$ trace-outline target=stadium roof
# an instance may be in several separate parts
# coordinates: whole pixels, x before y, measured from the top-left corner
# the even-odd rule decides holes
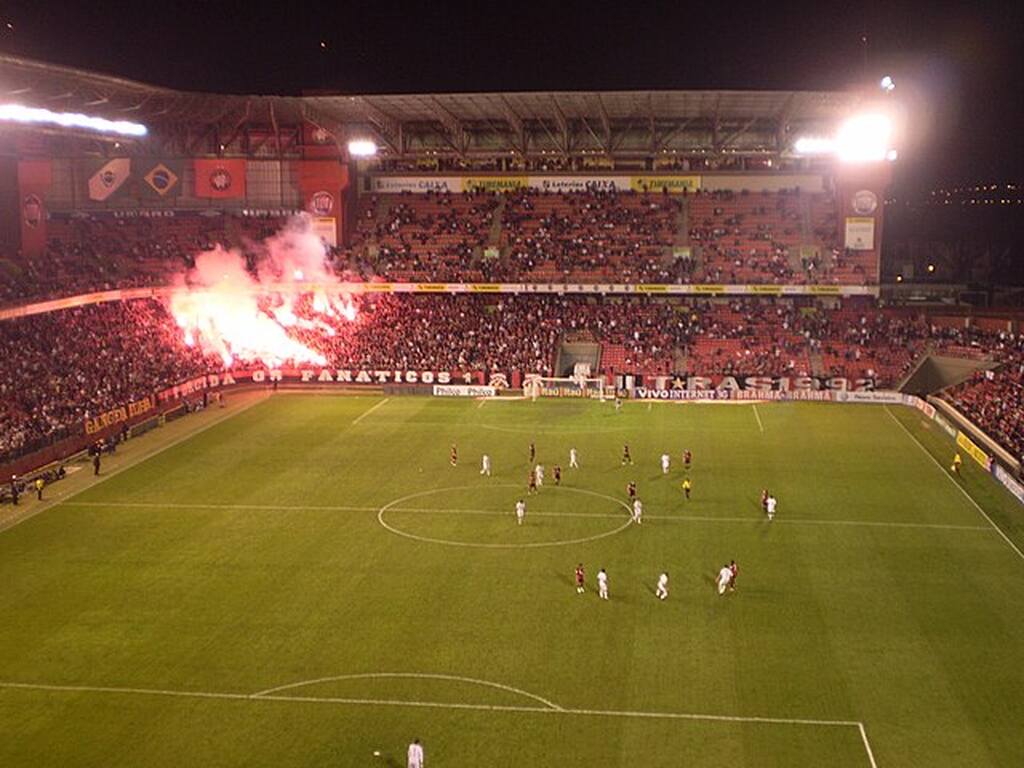
[[[113,119],[127,119],[145,123],[155,136],[147,141],[167,144],[159,149],[191,154],[211,150],[195,138],[209,132],[215,135],[213,151],[253,129],[275,132],[300,128],[305,121],[328,130],[339,142],[351,136],[370,134],[394,156],[443,153],[461,155],[502,152],[575,154],[591,152],[604,154],[647,155],[664,151],[699,152],[783,153],[788,135],[826,130],[855,109],[861,98],[857,92],[785,91],[620,91],[278,96],[197,93],[178,91],[105,75],[0,54],[0,100],[56,110],[85,112]]]

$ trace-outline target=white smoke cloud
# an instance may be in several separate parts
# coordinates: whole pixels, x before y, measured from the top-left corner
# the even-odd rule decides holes
[[[311,228],[309,217],[304,214],[291,219],[281,231],[265,240],[260,247],[255,275],[246,268],[246,255],[239,250],[218,247],[195,256],[195,266],[179,276],[169,301],[171,311],[183,333],[186,345],[199,345],[205,353],[218,355],[226,367],[240,361],[276,366],[286,362],[326,364],[324,355],[291,336],[288,329],[301,329],[332,336],[335,332],[330,319],[355,319],[355,308],[350,299],[339,298],[330,288],[340,282],[330,268],[327,248]],[[312,294],[313,317],[297,313],[299,301]]]

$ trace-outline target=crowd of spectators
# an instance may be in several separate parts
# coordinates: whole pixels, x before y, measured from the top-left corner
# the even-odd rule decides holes
[[[879,387],[895,386],[926,350],[991,359],[1003,367],[958,389],[953,395],[956,404],[1019,454],[1024,440],[1024,343],[1008,333],[955,323],[937,323],[922,316],[880,309],[869,303],[777,299],[687,300],[661,298],[536,295],[368,295],[357,299],[356,319],[330,318],[330,333],[323,325],[295,324],[287,332],[324,356],[329,367],[377,370],[517,371],[553,375],[560,340],[589,341],[601,346],[601,374],[684,375],[812,375],[873,379]],[[6,362],[0,373],[0,458],[22,453],[70,434],[80,434],[84,420],[197,374],[219,370],[224,363],[185,344],[183,334],[161,302],[150,299],[94,305],[0,322],[0,354]],[[312,297],[303,298],[296,314],[312,316]]]
[[[48,243],[43,254],[31,257],[0,253],[0,305],[90,292],[167,284],[171,276],[191,266],[196,255],[219,244],[229,247],[250,248],[281,229],[286,219],[280,216],[201,216],[109,218],[82,217],[48,222]]]
[[[140,399],[163,386],[206,370],[206,363],[199,354],[183,345],[179,332],[162,305],[150,300],[99,304],[0,322],[0,357],[5,363],[0,369],[0,460],[38,448],[75,433],[80,435],[84,421],[117,406]]]
[[[513,273],[530,282],[662,282],[666,283],[685,282],[689,262],[676,262],[671,253],[682,205],[680,198],[667,195],[594,189],[578,192],[544,193],[531,190],[519,190],[506,196],[502,220],[502,242],[506,252],[505,257]]]
[[[653,283],[875,283],[878,276],[873,254],[857,254],[836,247],[837,217],[829,194],[805,194],[795,190],[751,193],[715,192],[675,195],[664,192],[591,188],[571,191],[442,192],[370,195],[360,196],[348,248],[331,248],[330,259],[337,273],[349,279],[428,282]],[[43,254],[31,257],[0,253],[0,304],[33,299],[103,290],[164,284],[192,263],[196,254],[217,245],[249,250],[284,225],[284,216],[186,215],[103,219],[86,215],[48,220],[48,244]]]
[[[1006,333],[1000,335],[993,345],[995,354],[1001,365],[994,369],[977,371],[968,381],[948,392],[946,397],[953,405],[991,437],[1012,453],[1015,458],[1024,463],[1024,338]]]

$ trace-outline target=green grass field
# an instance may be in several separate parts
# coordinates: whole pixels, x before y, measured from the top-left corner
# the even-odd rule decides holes
[[[618,415],[609,404],[277,395],[0,533],[0,766],[404,766],[405,745],[415,736],[425,743],[428,766],[1004,766],[1024,764],[1024,560],[974,506],[973,497],[1019,547],[1024,547],[1024,517],[1016,504],[974,465],[959,482],[944,472],[954,448],[909,409],[811,404],[699,405],[627,404]],[[515,526],[513,504],[524,492],[531,438],[544,465],[563,465],[563,488],[546,487],[530,500],[525,526]],[[718,568],[733,557],[741,567],[737,592],[720,598],[711,583]],[[624,485],[635,478],[646,509],[643,526],[627,525]],[[694,453],[692,501],[682,500],[679,454],[686,447]],[[770,525],[762,518],[758,493],[767,485],[780,499],[778,518]],[[598,601],[593,579],[601,566],[610,573],[611,601]],[[589,591],[577,596],[571,577],[579,560],[587,567]],[[667,602],[652,595],[661,569],[672,576]],[[619,467],[622,442],[630,442],[636,466]],[[674,457],[671,475],[662,477],[657,459],[664,450]],[[494,477],[479,476],[481,453],[494,457]],[[571,446],[580,451],[581,469],[566,469]],[[447,464],[452,441],[460,447],[459,467]]]

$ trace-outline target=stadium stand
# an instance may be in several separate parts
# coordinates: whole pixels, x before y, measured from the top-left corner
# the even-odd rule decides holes
[[[502,193],[486,192],[364,195],[358,199],[351,247],[331,250],[336,272],[351,279],[379,279],[391,282],[665,283],[788,284],[826,283],[867,284],[877,283],[877,267],[871,266],[873,257],[836,249],[836,206],[830,195],[808,195],[797,191],[679,195],[591,190],[568,193],[519,190]],[[283,226],[283,218],[224,214],[157,217],[101,218],[84,215],[50,221],[46,252],[32,259],[10,254],[0,260],[0,303],[9,304],[28,299],[165,283],[192,263],[194,255],[217,244],[256,252],[260,241]]]
[[[328,367],[377,370],[516,371],[552,375],[560,340],[591,340],[601,345],[600,372],[606,375],[810,375],[876,379],[879,388],[896,385],[924,352],[995,359],[1002,367],[988,377],[980,376],[949,394],[950,400],[1020,456],[1024,426],[1021,414],[1024,344],[1005,330],[930,320],[917,314],[878,309],[867,302],[826,303],[783,299],[679,300],[574,296],[370,295],[358,300],[356,320],[330,319],[330,329],[293,326],[288,333],[324,355]],[[150,299],[88,306],[0,322],[0,353],[7,362],[0,374],[0,457],[7,460],[81,429],[82,420],[193,376],[224,369],[222,361],[185,344],[183,334],[162,302]],[[299,316],[311,316],[312,298],[306,297],[296,310]]]

